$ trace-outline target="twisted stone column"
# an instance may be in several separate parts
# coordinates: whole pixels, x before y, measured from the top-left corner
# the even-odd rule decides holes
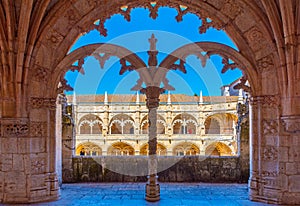
[[[157,129],[156,125],[157,117],[157,109],[159,105],[159,95],[164,91],[160,87],[150,86],[145,89],[141,91],[146,94],[147,99],[146,100],[146,105],[149,111],[148,110],[149,126],[149,138],[148,142],[149,146],[149,158],[148,163],[149,177],[149,181],[146,186],[146,200],[149,201],[154,202],[159,200],[160,198],[160,187],[158,183],[157,182],[157,156],[156,152],[157,148]]]

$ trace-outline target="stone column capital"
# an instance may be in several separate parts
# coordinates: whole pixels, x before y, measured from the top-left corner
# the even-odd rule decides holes
[[[146,88],[144,88],[140,91],[145,94],[146,94],[147,99],[146,100],[146,105],[148,109],[157,108],[159,105],[159,98],[160,94],[164,92],[165,90],[162,88],[154,86],[149,86]]]

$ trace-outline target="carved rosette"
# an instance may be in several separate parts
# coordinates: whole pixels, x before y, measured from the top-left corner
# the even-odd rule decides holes
[[[34,174],[42,174],[46,171],[45,167],[46,169],[46,163],[44,158],[38,157],[36,158],[32,158],[31,161],[31,173]]]
[[[221,10],[221,11],[227,15],[232,19],[233,19],[240,13],[242,9],[241,8],[236,1],[237,0],[225,0],[225,1]]]
[[[268,146],[264,148],[263,151],[263,160],[268,161],[274,161],[278,159],[278,151],[275,147],[269,146]]]
[[[36,66],[33,72],[33,77],[36,81],[41,82],[46,82],[48,77],[48,73],[49,74],[47,69],[37,65]]]
[[[273,69],[274,65],[273,55],[271,55],[273,54],[269,55],[258,60],[257,63],[258,68],[260,72],[268,71],[272,69]]]
[[[300,116],[284,116],[282,117],[281,118],[281,119],[285,128],[285,131],[291,133],[299,133],[300,131]]]
[[[31,108],[36,109],[42,109],[46,108],[51,109],[56,109],[56,99],[54,98],[43,98],[33,97],[32,99],[31,97],[30,104]]]
[[[59,33],[53,29],[51,29],[49,33],[48,33],[46,37],[48,41],[47,44],[52,47],[56,49],[60,44],[63,41],[64,37]]]
[[[263,120],[263,134],[266,135],[274,135],[278,133],[278,122],[275,120]]]

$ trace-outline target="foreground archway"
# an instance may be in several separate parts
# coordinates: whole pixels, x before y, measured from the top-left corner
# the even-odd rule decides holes
[[[3,23],[1,30],[1,108],[1,139],[0,137],[2,166],[0,170],[0,202],[14,202],[23,203],[54,200],[59,197],[59,189],[56,171],[55,157],[56,143],[55,123],[58,74],[54,72],[79,34],[86,31],[87,25],[92,25],[96,19],[101,18],[99,29],[105,35],[104,20],[116,13],[122,13],[127,19],[131,8],[142,6],[149,8],[151,16],[155,18],[158,7],[164,5],[177,8],[179,14],[177,19],[181,19],[185,12],[191,12],[202,16],[204,24],[199,31],[204,31],[210,26],[225,30],[233,39],[240,51],[251,64],[257,73],[258,77],[248,76],[256,81],[251,82],[254,87],[251,100],[251,160],[250,199],[258,201],[283,204],[300,204],[299,180],[300,172],[288,168],[296,168],[299,164],[299,140],[300,124],[299,95],[300,63],[295,57],[299,56],[300,48],[298,38],[300,7],[300,1],[266,1],[262,0],[252,1],[244,0],[218,1],[157,1],[155,5],[150,1],[132,0],[102,2],[93,0],[55,1],[25,1],[19,6],[17,1],[1,2],[1,19]],[[182,11],[179,5],[186,6],[186,10]],[[210,17],[210,22],[205,17]]]

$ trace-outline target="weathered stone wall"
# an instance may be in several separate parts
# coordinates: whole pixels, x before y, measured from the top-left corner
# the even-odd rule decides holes
[[[164,182],[244,182],[242,183],[248,182],[249,168],[243,168],[249,164],[242,164],[242,159],[239,157],[212,157],[190,156],[184,157],[158,157],[158,180]],[[148,161],[148,157],[138,156],[121,156],[116,157],[108,156],[104,156],[100,157],[73,157],[73,173],[71,174],[73,178],[68,178],[68,182],[139,182],[147,181]]]

